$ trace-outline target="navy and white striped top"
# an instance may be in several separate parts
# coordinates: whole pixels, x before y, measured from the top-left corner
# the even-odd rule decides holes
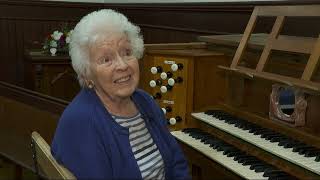
[[[162,157],[147,128],[144,119],[141,118],[141,114],[139,113],[135,116],[130,118],[117,116],[112,116],[115,120],[120,125],[129,129],[129,139],[135,159],[136,159],[143,179],[165,179],[164,163]]]

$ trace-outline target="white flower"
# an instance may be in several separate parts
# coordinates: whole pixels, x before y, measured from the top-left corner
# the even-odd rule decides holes
[[[67,36],[65,40],[67,44],[69,44],[71,39],[70,39],[69,35],[68,38]]]
[[[50,42],[50,47],[52,47],[56,48],[57,46],[57,42],[53,40],[51,41]]]
[[[55,48],[50,48],[50,52],[52,56],[56,56],[55,55],[57,51],[57,49]]]
[[[56,41],[60,39],[63,34],[63,33],[58,31],[54,31],[52,35],[51,33],[51,37],[55,40],[56,40]]]
[[[68,36],[71,36],[73,32],[73,30],[70,30],[68,34]]]

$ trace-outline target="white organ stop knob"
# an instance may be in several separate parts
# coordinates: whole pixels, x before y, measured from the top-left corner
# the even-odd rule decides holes
[[[157,74],[157,68],[156,67],[152,67],[151,70],[152,75],[153,74]]]
[[[163,113],[166,114],[166,109],[164,108],[162,108]]]
[[[176,118],[170,118],[169,121],[170,125],[175,125],[177,121],[176,122]]]
[[[172,71],[177,71],[178,69],[178,65],[176,64],[172,64],[171,67]]]
[[[155,87],[156,85],[156,81],[155,80],[151,80],[149,83],[150,87]]]
[[[166,93],[167,91],[167,87],[166,86],[162,86],[161,85],[160,90],[162,93]]]
[[[161,79],[165,80],[166,78],[167,80],[167,73],[166,72],[162,72],[160,75]]]
[[[183,68],[183,64],[181,63],[177,63],[179,64],[172,64],[171,67],[172,71],[182,70]]]
[[[168,84],[171,86],[173,86],[175,84],[175,80],[173,78],[169,78],[168,80]]]

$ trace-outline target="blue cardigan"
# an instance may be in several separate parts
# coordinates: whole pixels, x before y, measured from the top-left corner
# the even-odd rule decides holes
[[[142,179],[141,174],[130,145],[128,129],[120,125],[112,119],[111,115],[107,112],[102,103],[94,91],[89,89],[83,89],[74,99],[65,110],[59,121],[51,147],[52,153],[56,160],[70,170],[77,178],[84,179]],[[152,98],[148,94],[141,90],[136,90],[132,96],[133,100],[145,121],[146,125],[164,160],[166,179],[191,179],[189,175],[187,163],[179,146],[174,138],[167,129],[166,121],[163,113],[159,107]]]

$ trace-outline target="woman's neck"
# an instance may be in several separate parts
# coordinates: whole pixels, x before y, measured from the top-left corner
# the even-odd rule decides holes
[[[96,91],[97,94],[100,99],[105,107],[108,111],[110,113],[113,115],[123,116],[126,117],[130,117],[135,115],[139,112],[138,111],[134,103],[130,97],[124,98],[120,98],[110,97],[108,94],[99,92],[100,91]]]

